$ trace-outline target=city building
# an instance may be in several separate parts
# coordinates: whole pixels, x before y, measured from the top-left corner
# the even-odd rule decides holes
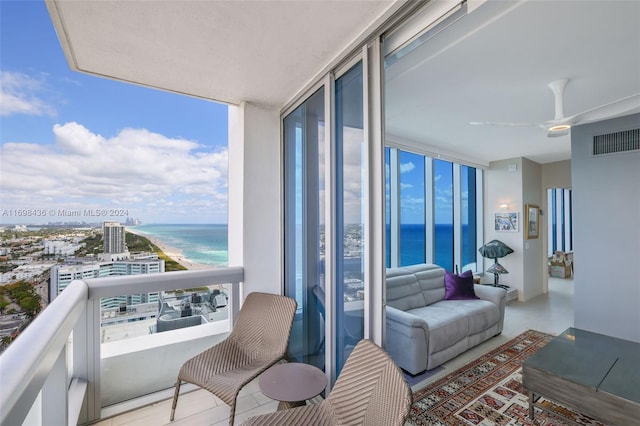
[[[125,226],[116,222],[103,222],[103,229],[104,253],[115,254],[125,253],[127,250],[125,236]]]
[[[73,280],[131,275],[152,274],[164,272],[164,259],[150,259],[127,260],[107,262],[91,262],[72,264],[56,265],[51,268],[51,274],[49,294],[52,302]],[[159,292],[141,293],[102,298],[100,303],[101,309],[120,308],[121,304],[129,306],[145,303],[157,303],[159,299]]]
[[[142,224],[142,223],[139,219],[135,218],[127,218],[125,222],[125,225],[128,226],[138,226]]]
[[[492,262],[474,253],[475,261],[464,262],[463,241],[477,245],[499,238],[515,251],[501,262],[509,272],[507,284],[518,291],[518,303],[529,307],[520,326],[557,334],[567,325],[640,343],[640,287],[632,277],[640,276],[640,191],[640,150],[638,146],[640,76],[640,1],[533,1],[193,2],[84,2],[48,0],[49,12],[70,67],[82,72],[229,104],[229,265],[239,265],[221,270],[166,273],[168,282],[152,284],[165,290],[221,282],[240,287],[229,299],[257,291],[289,295],[300,301],[290,344],[304,360],[321,339],[329,350],[318,354],[332,388],[349,347],[342,332],[346,316],[356,317],[359,334],[385,346],[385,274],[387,246],[391,264],[402,261],[404,207],[419,206],[421,223],[433,234],[439,201],[452,199],[446,257],[454,267],[469,265],[482,275]],[[37,319],[3,356],[3,364],[26,353],[40,341],[52,342],[19,373],[5,369],[15,379],[3,387],[9,406],[2,417],[22,425],[36,398],[44,373],[68,389],[69,410],[59,410],[55,397],[42,393],[44,417],[61,419],[58,423],[92,423],[131,408],[132,404],[150,405],[150,394],[172,388],[180,363],[219,340],[227,332],[210,324],[146,336],[128,348],[102,349],[90,331],[77,338],[89,316],[76,313],[95,303],[89,284],[79,281],[58,308],[68,315],[55,332],[35,335],[48,329]],[[546,258],[553,225],[524,216],[529,206],[539,206],[542,219],[550,209],[547,189],[571,188],[575,292],[568,297],[550,293]],[[365,309],[351,310],[343,298],[345,278],[362,280]],[[495,229],[495,215],[503,211],[518,214],[526,225],[510,232]],[[74,335],[74,354],[88,354],[67,378],[64,354],[71,329]],[[389,203],[417,184],[403,180],[414,170],[424,178],[419,183],[422,196],[412,196],[409,203]],[[442,248],[425,231],[422,258],[434,263]],[[629,139],[628,149],[616,143],[600,155],[600,136]],[[571,312],[569,322],[556,323],[541,304],[561,307],[553,313]],[[546,85],[569,77],[564,98],[551,92]],[[461,237],[472,211],[476,211],[474,239]],[[345,226],[361,226],[360,242],[346,241]],[[345,276],[345,263],[358,261],[359,276]],[[152,283],[128,276],[127,285],[145,289]],[[436,191],[446,175],[452,178],[447,192]],[[470,191],[475,193],[474,209],[462,202]],[[157,418],[166,421],[168,405],[158,404],[164,410]],[[155,407],[145,407],[147,420]],[[433,173],[442,166],[448,173]]]
[[[44,254],[47,255],[64,256],[68,256],[72,255],[85,244],[81,243],[67,240],[50,240],[46,239],[43,243],[44,247]]]

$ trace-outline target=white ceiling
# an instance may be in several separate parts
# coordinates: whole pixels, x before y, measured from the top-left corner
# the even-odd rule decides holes
[[[386,76],[386,129],[389,137],[404,145],[415,146],[480,163],[522,156],[543,163],[570,158],[570,136],[548,139],[546,130],[538,127],[469,126],[469,121],[481,121],[541,123],[554,118],[554,97],[547,85],[555,79],[570,78],[565,91],[564,113],[569,116],[640,92],[640,1],[545,1],[511,2],[500,1],[487,3],[455,23],[389,67]]]
[[[94,74],[233,104],[245,101],[278,109],[310,82],[312,78],[331,62],[373,22],[394,12],[404,3],[395,0],[327,1],[302,0],[288,1],[258,0],[248,1],[218,0],[131,1],[123,0],[45,0],[71,68]]]
[[[468,121],[543,122],[554,117],[553,96],[546,84],[560,78],[570,78],[565,93],[565,116],[574,114],[640,92],[640,1],[531,1],[525,2],[490,1],[386,69],[386,127],[389,137],[404,145],[439,152],[481,164],[500,159],[523,156],[542,163],[570,158],[570,137],[549,139],[541,128],[508,128],[469,126]],[[45,0],[71,67],[80,71],[233,104],[247,101],[274,108],[281,108],[370,27],[376,25],[401,7],[404,1],[341,1],[337,0],[255,1],[165,1]]]

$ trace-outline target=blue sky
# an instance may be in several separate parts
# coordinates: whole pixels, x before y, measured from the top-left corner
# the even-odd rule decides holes
[[[400,166],[400,175],[401,223],[406,224],[425,224],[425,218],[425,176],[424,159],[422,155],[401,151],[399,156]],[[434,164],[434,218],[436,224],[453,224],[453,170],[450,162],[435,159]],[[463,219],[467,218],[466,205],[466,191],[462,194],[463,202]]]
[[[107,216],[110,210],[150,223],[227,223],[227,109],[226,105],[75,72],[70,70],[43,1],[1,1],[0,5],[0,144],[0,224],[82,221],[123,220],[127,217]],[[80,217],[64,217],[59,210],[79,211]],[[86,216],[86,211],[100,216]]]

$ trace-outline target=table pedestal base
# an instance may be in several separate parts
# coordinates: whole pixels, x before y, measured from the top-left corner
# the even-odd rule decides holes
[[[292,402],[286,401],[280,401],[277,408],[278,411],[297,407],[304,406],[306,405],[306,401],[302,400],[304,401],[296,401]]]

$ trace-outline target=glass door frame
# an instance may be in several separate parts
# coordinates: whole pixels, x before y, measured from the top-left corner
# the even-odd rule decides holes
[[[351,69],[357,62],[362,62],[363,74],[363,134],[364,144],[363,167],[363,205],[368,207],[363,215],[364,263],[364,337],[384,347],[384,278],[385,274],[384,247],[384,148],[381,89],[382,76],[381,45],[378,37],[325,76],[308,90],[298,101],[281,112],[281,139],[283,159],[285,155],[284,134],[284,119],[320,88],[324,87],[325,129],[324,165],[325,181],[325,264],[325,371],[329,380],[329,390],[336,380],[336,285],[338,232],[336,228],[337,210],[336,200],[338,172],[336,168],[335,105],[335,81]],[[283,201],[288,199],[283,167],[282,185]],[[289,247],[283,244],[283,262]],[[290,244],[291,236],[284,235],[282,239]],[[287,223],[283,223],[283,229],[289,229]],[[284,205],[284,211],[290,208]]]
[[[363,120],[364,142],[363,165],[363,204],[368,207],[363,215],[365,245],[363,253],[364,259],[364,337],[383,347],[385,342],[385,277],[386,273],[385,244],[386,233],[385,224],[385,150],[384,111],[384,64],[385,52],[383,39],[393,33],[394,52],[402,45],[411,41],[416,36],[415,25],[418,20],[423,32],[443,18],[457,10],[462,2],[455,0],[456,7],[439,8],[437,2],[409,3],[398,9],[396,13],[370,30],[369,35],[354,41],[353,47],[349,48],[320,73],[317,78],[281,110],[281,126],[285,117],[301,104],[320,87],[324,87],[325,105],[325,192],[325,275],[328,281],[325,287],[325,370],[329,380],[328,392],[336,379],[335,339],[336,329],[335,312],[336,246],[337,242],[336,217],[336,181],[337,177],[335,143],[335,81],[360,60],[363,65]],[[400,35],[397,28],[413,27]],[[281,147],[284,155],[284,136],[281,128]],[[282,259],[287,249],[283,244]],[[284,169],[282,191],[284,196]],[[283,230],[287,229],[287,224],[283,222]]]

